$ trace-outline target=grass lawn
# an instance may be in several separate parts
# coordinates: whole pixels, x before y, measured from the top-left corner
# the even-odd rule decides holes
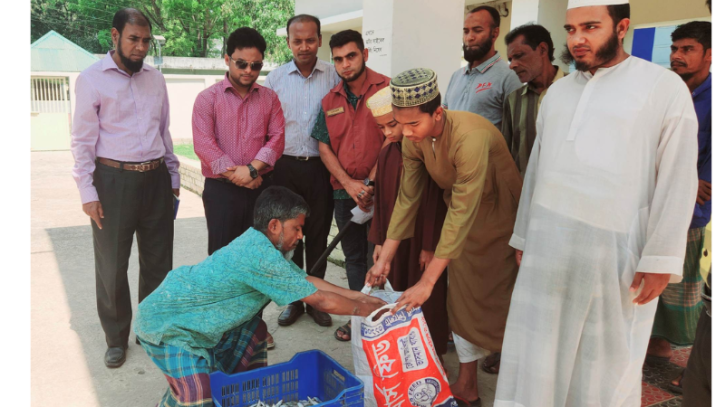
[[[174,154],[198,161],[200,161],[196,155],[194,151],[193,144],[183,143],[185,144],[174,144]]]

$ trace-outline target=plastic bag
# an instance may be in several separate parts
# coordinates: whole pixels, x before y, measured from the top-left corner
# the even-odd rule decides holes
[[[379,407],[452,407],[457,406],[442,365],[436,354],[432,339],[420,307],[408,312],[403,308],[394,314],[390,313],[396,304],[388,304],[361,321],[361,341],[373,378],[374,396]],[[376,320],[373,318],[383,310],[388,310]]]
[[[365,407],[377,407],[374,395],[373,378],[368,361],[362,346],[361,333],[361,323],[366,318],[355,316],[351,318],[351,340],[355,374],[364,384]],[[390,284],[387,280],[383,289],[381,290],[366,285],[361,292],[381,299],[389,303],[395,303],[402,294],[402,292],[395,292]]]

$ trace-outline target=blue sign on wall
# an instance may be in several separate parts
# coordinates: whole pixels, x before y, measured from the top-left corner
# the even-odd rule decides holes
[[[670,68],[669,55],[670,57],[671,35],[677,26],[671,26],[634,29],[634,33],[632,49],[632,55],[652,62],[667,68]]]

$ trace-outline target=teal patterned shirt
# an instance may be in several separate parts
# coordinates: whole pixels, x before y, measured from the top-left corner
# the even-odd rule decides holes
[[[286,260],[265,235],[251,227],[243,234],[195,266],[182,266],[169,272],[162,284],[139,305],[134,332],[144,340],[157,345],[161,342],[179,347],[203,357],[209,354],[206,350],[217,345],[223,334],[251,320],[270,300],[281,306],[304,298],[316,292],[315,286],[306,279],[306,273],[290,261]]]

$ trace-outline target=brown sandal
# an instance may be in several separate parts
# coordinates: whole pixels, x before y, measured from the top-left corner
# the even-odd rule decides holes
[[[348,323],[337,328],[334,335],[337,340],[339,341],[346,342],[351,340],[351,321],[348,321]],[[348,338],[349,339],[344,339],[342,336],[347,334]]]
[[[501,352],[494,352],[484,359],[481,368],[484,372],[491,374],[498,374],[500,366],[500,362]]]

